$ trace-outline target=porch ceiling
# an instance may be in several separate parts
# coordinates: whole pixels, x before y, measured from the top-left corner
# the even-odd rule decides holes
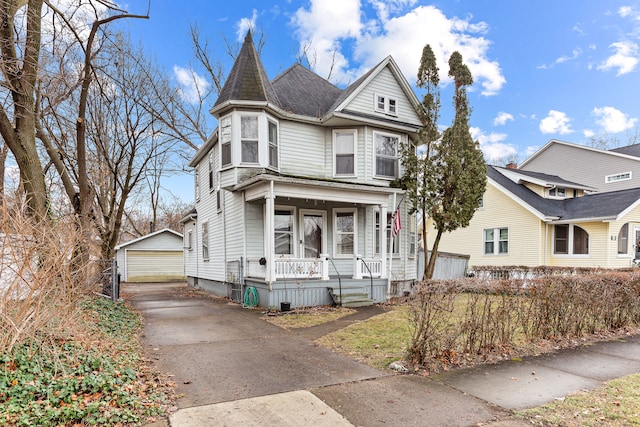
[[[245,201],[262,199],[271,196],[271,183],[273,183],[273,194],[276,198],[283,197],[353,203],[376,205],[387,205],[390,195],[404,192],[399,188],[379,187],[330,181],[322,181],[310,179],[277,176],[271,175],[258,175],[243,183],[236,186],[233,190],[245,190]]]

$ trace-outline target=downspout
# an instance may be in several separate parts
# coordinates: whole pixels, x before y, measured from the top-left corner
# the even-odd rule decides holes
[[[274,243],[274,229],[275,225],[274,214],[275,207],[274,198],[274,182],[272,179],[270,182],[269,197],[267,203],[267,213],[266,211],[267,219],[267,233],[268,237],[267,242],[267,253],[269,270],[268,274],[269,278],[268,282],[270,293],[273,289],[273,282],[275,274]]]

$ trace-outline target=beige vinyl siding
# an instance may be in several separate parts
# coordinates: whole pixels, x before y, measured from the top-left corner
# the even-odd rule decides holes
[[[545,173],[559,176],[566,180],[594,187],[600,192],[609,191],[615,191],[628,188],[635,188],[640,186],[640,158],[635,160],[617,154],[602,152],[582,147],[558,143],[554,143],[531,159],[522,169],[525,170]],[[605,176],[618,174],[632,171],[632,179],[628,180],[605,184]]]
[[[538,195],[542,197],[547,197],[548,195],[545,187],[531,183],[524,183],[525,188],[526,187]]]
[[[544,235],[544,223],[527,210],[512,199],[489,183],[484,196],[484,207],[477,210],[468,227],[459,229],[452,232],[443,234],[439,247],[440,251],[466,255],[470,256],[469,265],[494,265],[498,266],[511,265],[517,265],[536,266],[544,263],[543,249]],[[491,228],[504,228],[508,228],[509,251],[507,255],[484,255],[484,230]],[[436,232],[431,225],[428,229],[428,250],[432,247]]]
[[[325,149],[326,143],[326,131],[323,127],[308,124],[295,122],[280,121],[280,142],[279,146],[280,154],[280,172],[286,174],[323,178],[330,174],[330,166],[326,165]]]
[[[549,225],[549,251],[550,257],[548,265],[559,266],[590,267],[602,267],[604,268],[609,266],[610,253],[609,248],[609,224],[601,222],[593,222],[589,223],[576,223],[589,234],[589,255],[557,255],[553,253],[553,225]]]
[[[400,121],[419,124],[420,121],[414,108],[409,101],[401,87],[387,66],[365,87],[364,87],[344,109],[369,114],[379,115],[386,118],[391,117]],[[397,103],[397,117],[385,115],[374,110],[374,94],[381,95],[396,99]]]

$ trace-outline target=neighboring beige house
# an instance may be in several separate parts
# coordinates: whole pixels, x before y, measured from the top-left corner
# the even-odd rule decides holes
[[[185,260],[188,283],[221,295],[240,299],[258,294],[260,307],[277,307],[290,302],[291,307],[329,304],[340,291],[363,295],[369,301],[385,301],[392,285],[414,280],[416,276],[415,225],[413,216],[409,216],[403,190],[391,187],[389,183],[401,176],[400,145],[415,140],[421,124],[416,112],[419,101],[393,59],[389,56],[345,89],[339,88],[299,64],[293,65],[272,80],[268,79],[249,32],[211,112],[218,120],[218,128],[190,162],[195,174],[195,211],[184,218]],[[402,229],[395,237],[388,225],[399,204]]]
[[[593,185],[604,182],[605,176],[591,180],[591,184],[579,183],[565,179],[564,172],[573,171],[572,160],[567,160],[561,177],[545,173],[491,166],[487,167],[487,186],[482,205],[472,219],[468,227],[444,234],[438,250],[470,255],[469,266],[537,266],[628,267],[639,256],[637,252],[640,239],[640,187],[598,193]],[[616,171],[625,172],[635,160],[625,155],[624,160],[631,160],[622,168],[599,169],[594,165],[590,170],[611,175]],[[428,227],[428,243],[431,248],[435,234],[435,229]],[[571,144],[552,142],[562,149],[568,148],[573,151],[575,147]],[[601,156],[603,150],[597,150],[594,154]],[[582,171],[583,176],[589,173]]]

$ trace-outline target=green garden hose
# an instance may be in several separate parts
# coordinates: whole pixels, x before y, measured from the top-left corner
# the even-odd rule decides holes
[[[258,306],[259,302],[259,298],[258,293],[255,287],[247,287],[245,291],[244,298],[242,306],[245,308],[250,308]]]

